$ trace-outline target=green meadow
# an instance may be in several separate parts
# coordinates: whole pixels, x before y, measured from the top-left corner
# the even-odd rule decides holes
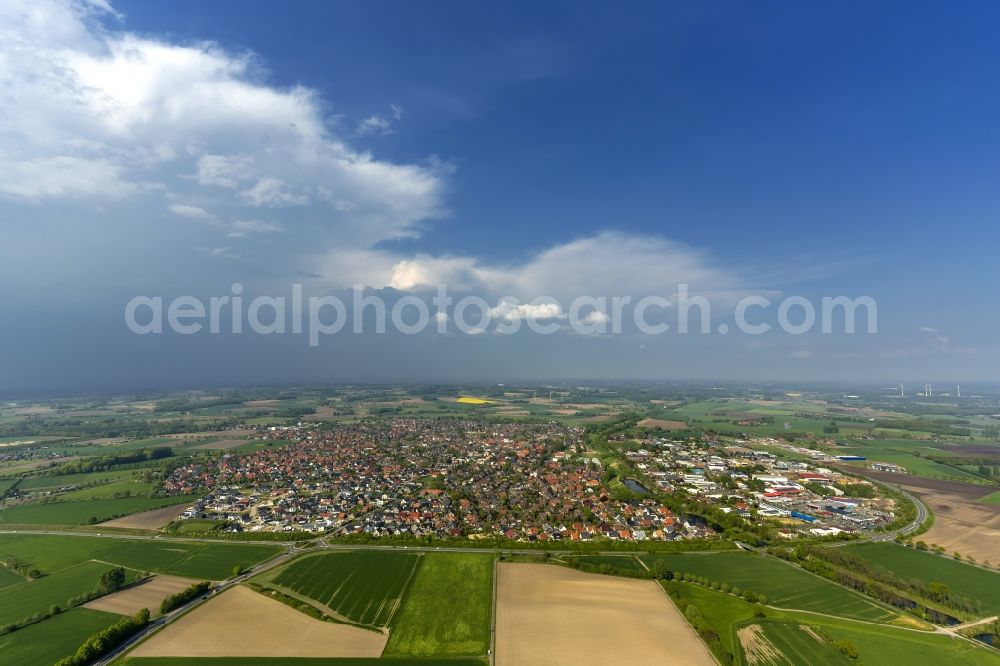
[[[66,610],[70,598],[98,589],[101,575],[111,569],[113,565],[91,561],[87,561],[31,581],[25,581],[0,589],[0,625],[19,622],[37,613],[45,613],[54,605]]]
[[[393,627],[384,654],[388,656],[447,657],[484,655],[488,651],[492,596],[493,556],[486,554],[431,553],[423,556],[416,575]]]
[[[201,658],[193,657],[154,657],[128,658],[121,662],[121,666],[486,666],[487,662],[485,658],[449,658],[443,661],[435,658],[427,659],[403,657],[397,658],[384,656],[379,658],[338,658],[230,657]]]
[[[720,640],[740,666],[748,663],[737,638],[737,629],[755,623],[761,624],[765,635],[784,655],[787,661],[778,658],[757,663],[798,666],[808,664],[885,664],[902,663],[908,666],[1000,666],[1000,653],[987,647],[941,634],[814,613],[763,609],[765,618],[755,617],[754,605],[733,596],[688,583],[671,581],[663,583],[663,587],[695,607],[719,635]],[[840,640],[850,640],[859,650],[859,659],[838,661],[841,657],[830,646]],[[802,626],[809,627],[825,641],[821,642],[803,631]]]
[[[766,639],[781,652],[784,658],[766,662],[775,666],[796,666],[800,664],[809,664],[809,666],[844,666],[852,661],[829,642],[824,640],[817,640],[815,630],[807,631],[803,625],[791,622],[779,622],[765,621],[760,624]]]
[[[875,565],[889,570],[904,579],[917,578],[928,582],[940,582],[946,584],[952,592],[982,604],[983,615],[1000,614],[1000,573],[957,561],[951,558],[891,543],[869,543],[844,546],[848,551]]]
[[[304,556],[283,567],[277,573],[267,572],[266,579],[299,595],[313,599],[348,620],[373,627],[392,627],[420,557],[415,554],[377,551],[351,551],[340,553],[321,553]]]
[[[21,525],[80,525],[109,520],[113,518],[167,506],[192,502],[192,496],[173,496],[171,497],[141,497],[85,499],[74,501],[64,500],[46,503],[24,504],[0,510],[0,524]]]
[[[138,471],[133,469],[107,471],[45,476],[31,476],[22,478],[17,489],[25,491],[50,490],[68,486],[83,485],[93,483],[108,483],[119,480],[132,478]]]
[[[91,635],[108,627],[120,620],[120,615],[83,608],[76,608],[0,637],[0,661],[5,664],[20,666],[49,666],[63,658],[76,652],[77,648]]]
[[[86,535],[81,536],[0,534],[0,556],[14,558],[21,562],[38,568],[44,572],[54,572],[77,563],[89,560],[99,560],[138,570],[169,574],[200,579],[221,580],[231,576],[234,565],[246,566],[265,560],[279,553],[281,548],[277,546],[254,544],[188,542],[163,539],[124,539]]]
[[[25,578],[1,565],[0,568],[0,589],[25,581]]]
[[[709,554],[687,554],[643,555],[643,559],[650,567],[656,558],[665,558],[671,571],[695,575],[765,595],[770,605],[825,613],[865,620],[883,622],[895,618],[897,614],[859,594],[779,560],[742,552],[726,552]]]
[[[577,562],[581,563],[587,571],[600,567],[607,567],[610,573],[617,573],[621,572],[627,575],[630,573],[641,574],[647,571],[646,567],[641,564],[638,559],[632,556],[612,556],[590,555],[584,555],[575,558]]]
[[[982,503],[991,504],[1000,504],[1000,491],[996,491],[994,492],[979,498],[977,501]]]

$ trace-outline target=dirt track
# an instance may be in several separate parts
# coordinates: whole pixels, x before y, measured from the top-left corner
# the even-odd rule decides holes
[[[716,662],[703,644],[655,582],[590,574],[555,565],[500,563],[497,567],[498,576],[496,642],[496,666],[575,666],[579,664],[646,666],[674,664],[714,666]]]
[[[385,635],[351,626],[318,620],[241,585],[232,588],[194,610],[153,636],[128,655],[135,657],[169,656],[174,657],[365,657],[372,658],[380,656],[388,639]]]

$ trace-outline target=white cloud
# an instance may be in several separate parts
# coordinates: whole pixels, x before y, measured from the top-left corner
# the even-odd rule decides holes
[[[0,156],[0,194],[10,197],[36,201],[41,199],[60,197],[78,198],[82,197],[118,199],[129,195],[137,189],[137,184],[126,182],[123,178],[123,168],[104,159],[94,159],[64,155],[49,156],[20,161],[9,161]]]
[[[610,321],[610,317],[602,311],[598,310],[592,310],[579,319],[583,324],[592,325],[608,323]]]
[[[508,300],[504,300],[495,307],[490,309],[489,313],[490,317],[510,321],[532,319],[532,320],[561,319],[566,317],[558,303],[550,302],[537,303],[533,304],[529,303],[515,304]]]
[[[356,132],[359,136],[375,133],[385,134],[389,133],[392,125],[390,121],[379,115],[373,115],[362,120],[358,125]]]
[[[934,333],[939,333],[938,329],[932,327],[926,326],[920,329],[921,332]]]
[[[283,180],[278,178],[262,178],[253,187],[240,193],[241,197],[253,206],[279,207],[304,205],[308,203],[308,197],[299,193],[294,193],[289,190]]]
[[[432,161],[425,164],[397,164],[355,149],[338,135],[326,111],[328,103],[308,87],[274,85],[253,53],[231,51],[211,42],[175,43],[164,38],[127,32],[127,21],[103,2],[80,0],[10,0],[0,4],[0,112],[4,127],[0,135],[0,196],[36,201],[85,197],[118,200],[151,193],[198,200],[231,218],[250,217],[239,210],[258,207],[308,206],[319,237],[336,237],[342,246],[364,248],[385,240],[416,236],[421,222],[444,214],[443,194],[448,168]],[[391,106],[387,121],[396,123],[403,109]],[[314,247],[317,236],[301,239],[305,247]]]
[[[704,252],[659,237],[607,232],[555,245],[518,264],[488,264],[472,257],[419,255],[405,256],[378,250],[339,250],[318,259],[313,270],[339,285],[362,284],[413,291],[445,284],[452,290],[481,292],[516,297],[523,303],[542,296],[554,297],[564,304],[579,296],[640,296],[654,294],[671,297],[680,284],[688,284],[690,294],[711,294],[713,304],[730,304],[750,293],[774,294],[748,288],[748,279],[737,271],[716,265]]]
[[[253,157],[234,155],[230,156],[205,154],[200,157],[197,163],[196,179],[199,184],[208,186],[213,185],[229,188],[237,188],[242,183],[250,179],[252,171]]]
[[[217,257],[223,257],[231,259],[238,259],[240,256],[232,252],[229,247],[217,247],[215,248],[198,248],[198,250],[209,255]]]
[[[275,223],[256,220],[238,220],[232,223],[233,232],[252,233],[264,234],[284,231],[284,227]]]
[[[204,209],[196,206],[183,204],[171,204],[167,208],[176,215],[193,219],[211,221],[215,220],[215,216]]]
[[[362,136],[373,134],[380,134],[384,135],[394,133],[394,124],[401,119],[403,112],[402,106],[396,104],[390,104],[391,117],[388,118],[379,114],[375,114],[364,119],[359,123],[355,131],[355,135]]]

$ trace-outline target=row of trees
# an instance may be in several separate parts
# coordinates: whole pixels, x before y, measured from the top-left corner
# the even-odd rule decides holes
[[[763,605],[767,604],[768,600],[767,596],[750,590],[743,590],[737,586],[731,586],[727,583],[713,580],[692,574],[677,572],[672,572],[673,579],[696,584],[727,594],[731,594],[735,596],[740,597],[750,603]]]
[[[220,419],[209,424],[191,419],[174,419],[154,420],[138,419],[128,416],[110,416],[103,418],[58,416],[50,417],[34,415],[21,420],[0,425],[0,437],[51,436],[70,438],[88,437],[99,438],[128,438],[141,439],[160,435],[191,432],[214,428],[223,429],[236,425],[238,420],[231,418]],[[55,442],[51,441],[46,442],[46,446],[50,446]],[[42,445],[31,445],[40,449]]]
[[[210,581],[204,581],[192,585],[181,591],[165,598],[161,603],[160,610],[161,614],[165,614],[184,605],[208,591],[211,585]]]
[[[22,563],[11,557],[4,559],[0,562],[4,567],[30,580],[37,579],[44,575],[42,571],[33,566]]]

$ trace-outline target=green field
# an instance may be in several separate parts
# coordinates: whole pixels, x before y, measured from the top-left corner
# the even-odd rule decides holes
[[[843,639],[852,641],[859,649],[859,659],[849,663],[866,664],[903,664],[910,666],[1000,666],[1000,652],[964,640],[954,639],[944,635],[841,621],[830,621],[825,618],[803,617],[793,618],[799,622],[820,626],[825,636],[833,642]]]
[[[976,501],[983,503],[990,504],[1000,504],[1000,491],[996,491],[980,498]]]
[[[85,473],[44,476],[32,476],[23,478],[18,486],[19,490],[33,491],[40,490],[56,489],[67,486],[82,485],[93,483],[103,483],[132,478],[138,471],[133,469],[127,469]]]
[[[965,665],[1000,666],[1000,653],[985,647],[939,634],[868,622],[862,622],[819,614],[765,609],[767,619],[755,619],[752,605],[741,599],[692,584],[672,581],[663,583],[665,588],[681,595],[687,602],[696,606],[702,615],[715,629],[726,648],[735,655],[737,664],[747,664],[736,636],[736,629],[749,624],[782,622],[791,625],[786,629],[771,629],[777,641],[808,655],[805,659],[798,656],[791,659],[791,664],[838,664],[847,663],[877,665],[899,663],[909,666],[961,666]],[[828,647],[807,636],[796,636],[800,624],[814,627],[831,643],[844,639],[850,640],[859,648],[859,660],[833,661]],[[813,642],[802,641],[807,637]]]
[[[25,581],[25,578],[1,565],[0,567],[0,589],[15,584]]]
[[[77,648],[91,635],[108,627],[120,620],[120,615],[81,608],[76,608],[11,633],[0,637],[0,663],[22,666],[49,666],[63,658],[76,652]]]
[[[51,606],[56,605],[64,609],[68,607],[67,600],[82,594],[96,590],[99,586],[101,574],[114,567],[109,564],[87,561],[32,581],[26,581],[0,589],[0,625],[19,622],[37,613],[47,612]]]
[[[152,482],[145,482],[135,479],[127,478],[95,486],[68,492],[59,496],[59,500],[68,501],[89,500],[93,499],[112,498],[117,494],[121,496],[127,495],[146,498],[158,488],[159,484]]]
[[[640,574],[644,573],[648,570],[633,556],[615,556],[585,555],[576,558],[577,561],[584,565],[589,570],[596,567],[608,567],[612,573],[622,572],[626,574],[631,573]]]
[[[92,559],[110,562],[133,569],[203,579],[220,580],[230,577],[234,565],[247,565],[262,561],[280,552],[280,546],[220,543],[199,543],[161,539],[123,539],[93,536],[0,534],[0,557],[11,557],[47,572],[54,572],[77,563]]]
[[[100,499],[73,501],[64,501],[22,505],[0,510],[0,524],[25,525],[79,525],[105,521],[117,517],[177,504],[191,503],[193,496],[153,497],[133,497],[118,499]]]
[[[491,611],[493,559],[492,555],[431,553],[423,556],[416,575],[393,627],[384,654],[390,656],[448,657],[485,655],[488,649]]]
[[[265,576],[275,584],[324,605],[334,613],[354,622],[375,627],[391,627],[403,600],[404,595],[420,557],[416,554],[375,551],[353,551],[344,553],[327,553],[307,555],[282,568],[274,575]]]
[[[808,664],[812,666],[843,666],[852,662],[829,642],[818,640],[797,623],[783,622],[762,622],[761,625],[765,638],[781,652],[784,658],[758,662],[772,666],[796,666],[800,664]]]
[[[716,630],[722,643],[731,654],[739,653],[735,627],[753,618],[753,606],[742,599],[723,594],[695,585],[671,581],[660,583],[665,589],[678,591],[684,599],[698,608],[702,615]]]
[[[872,543],[846,546],[847,550],[875,565],[889,570],[905,580],[916,578],[929,582],[940,582],[946,584],[952,592],[982,603],[982,614],[987,615],[1000,614],[1000,574],[944,557],[891,543]]]
[[[950,455],[948,450],[931,447],[927,441],[899,439],[852,442],[848,447],[837,447],[836,455],[855,455],[866,456],[869,461],[886,462],[903,466],[911,474],[928,478],[952,479],[969,482],[983,481],[974,475],[953,467],[929,460],[923,456],[929,455],[942,456]]]
[[[121,666],[484,666],[488,662],[483,658],[450,658],[445,661],[439,659],[399,658],[386,657],[378,658],[320,658],[248,657],[230,658],[226,657],[212,658],[172,657],[145,657],[143,658],[129,658],[121,662]]]
[[[890,621],[896,614],[861,595],[778,560],[741,552],[728,552],[711,554],[674,554],[641,556],[650,567],[656,558],[666,558],[670,571],[693,574],[765,595],[770,605],[832,614],[844,617],[875,621]]]

